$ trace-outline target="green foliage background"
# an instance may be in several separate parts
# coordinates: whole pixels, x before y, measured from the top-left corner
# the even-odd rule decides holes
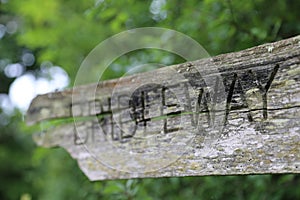
[[[24,73],[31,73],[38,77],[41,70],[41,63],[49,61],[65,69],[71,80],[71,86],[81,62],[84,58],[98,43],[111,36],[125,30],[133,28],[150,26],[170,28],[181,32],[190,36],[201,44],[212,55],[240,50],[263,43],[275,41],[300,34],[300,0],[253,0],[249,1],[231,0],[220,1],[216,0],[153,0],[149,1],[135,0],[90,0],[82,1],[60,0],[47,0],[43,1],[35,0],[0,0],[0,24],[8,26],[8,22],[16,22],[18,26],[17,32],[7,33],[0,39],[0,94],[8,94],[11,83],[16,79],[5,76],[4,67],[10,63],[21,63],[21,58],[24,53],[30,51],[35,55],[36,61],[32,66],[26,67]],[[260,175],[238,176],[220,176],[173,178],[147,179],[90,182],[79,169],[76,162],[62,149],[45,149],[36,146],[31,138],[36,128],[25,126],[20,113],[16,108],[13,113],[7,114],[0,108],[0,166],[0,199],[19,199],[23,200],[38,199],[50,200],[55,199],[300,199],[300,177],[296,175]],[[169,64],[180,62],[178,58],[160,51],[139,51],[123,56],[105,73],[103,80],[120,76],[133,64],[152,62]]]

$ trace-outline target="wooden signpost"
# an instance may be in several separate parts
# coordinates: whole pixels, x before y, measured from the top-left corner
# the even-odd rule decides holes
[[[242,51],[167,67],[153,71],[102,82],[94,85],[86,85],[63,91],[38,96],[33,101],[28,111],[26,120],[28,124],[40,123],[43,128],[41,133],[33,136],[37,144],[46,147],[59,146],[65,148],[78,163],[80,167],[90,180],[118,179],[144,177],[194,176],[211,175],[257,174],[274,173],[300,173],[300,36],[255,47]]]

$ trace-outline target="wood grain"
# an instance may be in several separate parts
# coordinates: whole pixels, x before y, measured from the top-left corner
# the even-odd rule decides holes
[[[300,36],[219,56],[166,67],[153,71],[98,83],[93,85],[86,85],[59,92],[40,95],[34,99],[28,111],[26,121],[30,124],[39,123],[48,127],[33,137],[39,145],[47,147],[60,146],[66,149],[78,162],[80,167],[90,180],[118,179],[144,177],[187,176],[278,173],[300,173]]]

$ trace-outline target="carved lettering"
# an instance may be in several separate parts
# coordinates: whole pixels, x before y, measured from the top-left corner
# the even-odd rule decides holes
[[[189,88],[189,82],[183,82],[164,86],[157,84],[146,84],[136,89],[131,96],[124,94],[113,97],[104,97],[83,104],[74,104],[72,109],[75,116],[87,115],[85,108],[89,108],[89,115],[96,116],[103,133],[105,139],[115,141],[125,141],[135,136],[137,132],[142,133],[153,134],[162,131],[166,134],[183,129],[181,122],[182,116],[187,123],[186,117],[190,117],[190,125],[198,130],[204,126],[209,127],[213,120],[210,111],[214,109],[214,105],[218,100],[218,88],[214,88],[212,95],[207,88],[201,86],[194,81],[192,88]],[[247,110],[247,119],[250,123],[254,120],[251,114],[252,108],[249,107],[247,96],[244,92],[255,88],[259,91],[262,101],[262,118],[267,120],[267,95],[279,67],[277,64],[273,69],[265,69],[261,72],[255,71],[245,71],[240,73],[222,74],[224,84],[226,93],[225,115],[224,116],[223,126],[225,127],[227,123],[229,115],[231,111],[243,108]],[[74,139],[74,143],[78,145],[94,140],[95,134],[93,131],[95,127],[92,123],[83,135],[75,134]],[[215,87],[218,87],[220,81],[217,77]],[[202,120],[204,116],[206,116],[206,120]],[[78,130],[82,129],[79,124]],[[200,82],[204,82],[201,78]]]
[[[247,100],[248,100],[245,94],[245,91],[251,91],[256,92],[255,87],[259,91],[258,95],[259,94],[261,98],[262,112],[262,118],[266,120],[268,116],[267,113],[267,94],[278,70],[280,65],[276,65],[274,68],[268,69],[264,69],[261,71],[256,71],[250,70],[240,74],[234,73],[231,75],[223,75],[225,88],[227,93],[226,106],[224,120],[224,126],[226,126],[228,120],[228,116],[231,110],[237,110],[242,108],[246,108],[248,112],[247,115],[247,120],[252,123],[254,120],[251,114],[251,111],[259,109],[260,105],[254,105],[258,107],[250,108]]]
[[[274,79],[277,72],[279,68],[279,65],[276,65],[273,69],[273,70],[270,75],[265,85],[258,79],[257,74],[258,73],[254,73],[251,69],[250,72],[255,78],[255,83],[258,88],[259,89],[262,96],[263,106],[263,118],[266,119],[267,119],[268,115],[267,110],[267,94],[272,82]]]
[[[74,126],[74,144],[77,145],[81,145],[85,144],[89,142],[94,142],[95,140],[95,130],[97,130],[98,123],[94,121],[90,121],[86,122],[75,122],[76,124],[76,126]]]
[[[163,119],[163,131],[165,134],[177,131],[183,128],[179,126],[178,125],[178,117],[180,123],[180,116],[182,112],[176,108],[180,107],[180,104],[177,103],[178,99],[176,98],[176,94],[172,93],[172,92],[171,88],[174,87],[174,88],[178,86],[176,85],[169,87],[163,87],[161,91],[162,96],[161,100],[162,100],[161,114],[168,116]],[[170,109],[172,111],[167,111]],[[166,110],[166,113],[163,111]]]

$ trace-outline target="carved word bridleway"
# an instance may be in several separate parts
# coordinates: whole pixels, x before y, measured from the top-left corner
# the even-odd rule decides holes
[[[255,47],[238,52],[221,55],[214,57],[161,68],[156,70],[89,85],[85,85],[62,91],[38,96],[33,101],[27,113],[26,120],[28,124],[39,124],[42,128],[42,133],[33,136],[38,145],[47,147],[60,146],[65,148],[73,158],[77,159],[80,167],[91,180],[115,179],[141,177],[192,176],[207,175],[279,173],[299,173],[300,165],[300,36]]]
[[[84,116],[88,113],[91,116],[97,116],[98,121],[91,121],[89,125],[83,124],[87,130],[79,136],[75,130],[74,139],[75,144],[83,144],[87,142],[93,142],[96,134],[99,134],[99,128],[103,129],[104,139],[117,140],[123,142],[134,136],[137,132],[145,134],[166,134],[184,129],[181,121],[190,123],[184,125],[190,127],[197,128],[199,133],[205,133],[205,127],[211,127],[211,117],[219,110],[212,110],[214,104],[218,103],[213,95],[218,95],[218,93],[212,94],[204,87],[196,88],[197,85],[203,85],[204,80],[200,78],[190,83],[188,78],[181,82],[172,85],[146,84],[136,89],[130,96],[126,94],[110,97],[103,98],[99,97],[86,103],[75,104],[71,104],[70,110],[74,116]],[[220,125],[226,126],[228,115],[231,110],[247,109],[247,119],[250,123],[254,120],[251,111],[260,110],[260,116],[256,116],[258,120],[267,119],[268,114],[267,105],[267,94],[273,80],[278,70],[279,65],[263,69],[247,70],[240,73],[232,72],[221,75],[226,94],[225,113]],[[247,96],[254,94],[256,95],[257,99],[261,100],[261,107],[255,108],[254,105],[249,106]],[[251,92],[253,94],[245,94],[245,91]],[[198,80],[201,84],[195,84]],[[190,85],[195,85],[192,89]]]

